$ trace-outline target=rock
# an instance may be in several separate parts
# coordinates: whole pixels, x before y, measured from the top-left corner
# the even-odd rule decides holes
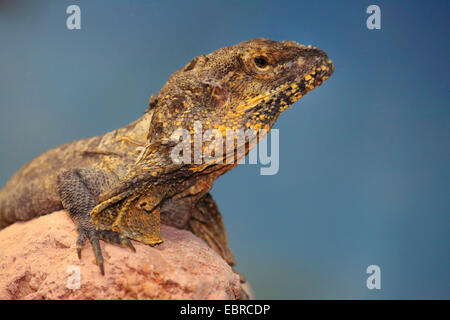
[[[74,225],[65,211],[59,211],[30,221],[16,223],[0,231],[0,299],[235,299],[240,297],[239,277],[220,256],[192,233],[162,225],[162,235],[165,240],[163,244],[153,247],[133,241],[137,252],[100,241],[105,262],[105,276],[102,276],[96,264],[91,245],[88,240],[79,261],[76,251],[77,234]],[[80,285],[77,290],[77,278]]]

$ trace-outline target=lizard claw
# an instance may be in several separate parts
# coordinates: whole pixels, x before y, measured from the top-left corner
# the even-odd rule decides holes
[[[135,254],[136,250],[135,248],[129,239],[125,237],[121,237],[121,244],[126,247],[133,251]]]
[[[102,275],[104,275],[105,274],[104,269],[104,262],[101,250],[98,233],[97,231],[90,232],[89,239],[93,248],[95,257],[96,258],[96,262],[100,269]]]
[[[99,232],[95,230],[87,230],[83,228],[79,228],[78,231],[79,233],[76,245],[78,258],[81,259],[81,253],[85,243],[86,238],[88,238],[93,248],[96,262],[100,269],[102,275],[105,275],[104,268],[104,262],[99,241]]]
[[[98,265],[100,269],[100,271],[103,277],[105,274],[104,269],[104,265],[103,260],[102,262],[98,262]]]
[[[82,232],[79,231],[79,233],[76,246],[77,248],[78,259],[79,258],[81,261],[81,253],[84,246],[84,245],[86,238],[86,233]]]

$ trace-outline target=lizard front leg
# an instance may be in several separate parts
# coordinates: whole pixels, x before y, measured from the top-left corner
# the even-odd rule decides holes
[[[134,251],[134,248],[128,238],[117,232],[109,230],[97,230],[95,226],[90,222],[90,214],[92,210],[97,204],[96,198],[99,194],[112,186],[117,180],[115,177],[99,169],[74,168],[60,172],[57,178],[57,185],[62,204],[64,208],[69,214],[76,226],[78,231],[77,250],[79,258],[81,258],[81,252],[86,239],[89,239],[93,248],[97,264],[104,276],[104,262],[99,241],[100,239],[112,243],[127,247]]]

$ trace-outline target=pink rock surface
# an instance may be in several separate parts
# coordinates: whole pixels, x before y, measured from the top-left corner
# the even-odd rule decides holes
[[[163,226],[161,231],[165,242],[160,245],[153,247],[133,241],[136,252],[100,241],[105,262],[105,276],[102,276],[96,264],[91,245],[88,240],[82,254],[82,260],[78,259],[75,246],[77,235],[73,222],[63,210],[54,213],[25,222],[16,223],[0,231],[0,299],[235,299],[240,297],[239,278],[222,258],[201,240],[188,231]],[[79,289],[70,289],[77,284],[77,270],[79,270],[80,285]]]

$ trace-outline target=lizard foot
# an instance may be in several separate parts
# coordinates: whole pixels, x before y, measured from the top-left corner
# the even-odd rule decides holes
[[[134,252],[136,251],[130,240],[127,237],[123,236],[116,232],[107,230],[96,230],[92,228],[79,228],[78,231],[79,233],[77,243],[77,253],[80,260],[81,258],[81,252],[85,244],[86,238],[88,238],[93,248],[96,262],[100,269],[102,275],[105,275],[104,268],[104,261],[101,249],[99,240],[102,240],[111,243],[126,247],[130,249]]]
[[[80,260],[81,258],[81,253],[85,243],[86,239],[89,239],[94,251],[96,262],[100,269],[102,275],[104,275],[104,261],[99,241],[100,237],[99,236],[99,231],[92,228],[78,228],[78,233],[79,233],[76,246],[77,246],[77,253]]]
[[[132,244],[128,237],[125,236],[120,234],[120,233],[108,230],[103,230],[105,231],[99,231],[99,235],[101,240],[124,247],[128,248],[134,252],[136,252],[136,250]]]

